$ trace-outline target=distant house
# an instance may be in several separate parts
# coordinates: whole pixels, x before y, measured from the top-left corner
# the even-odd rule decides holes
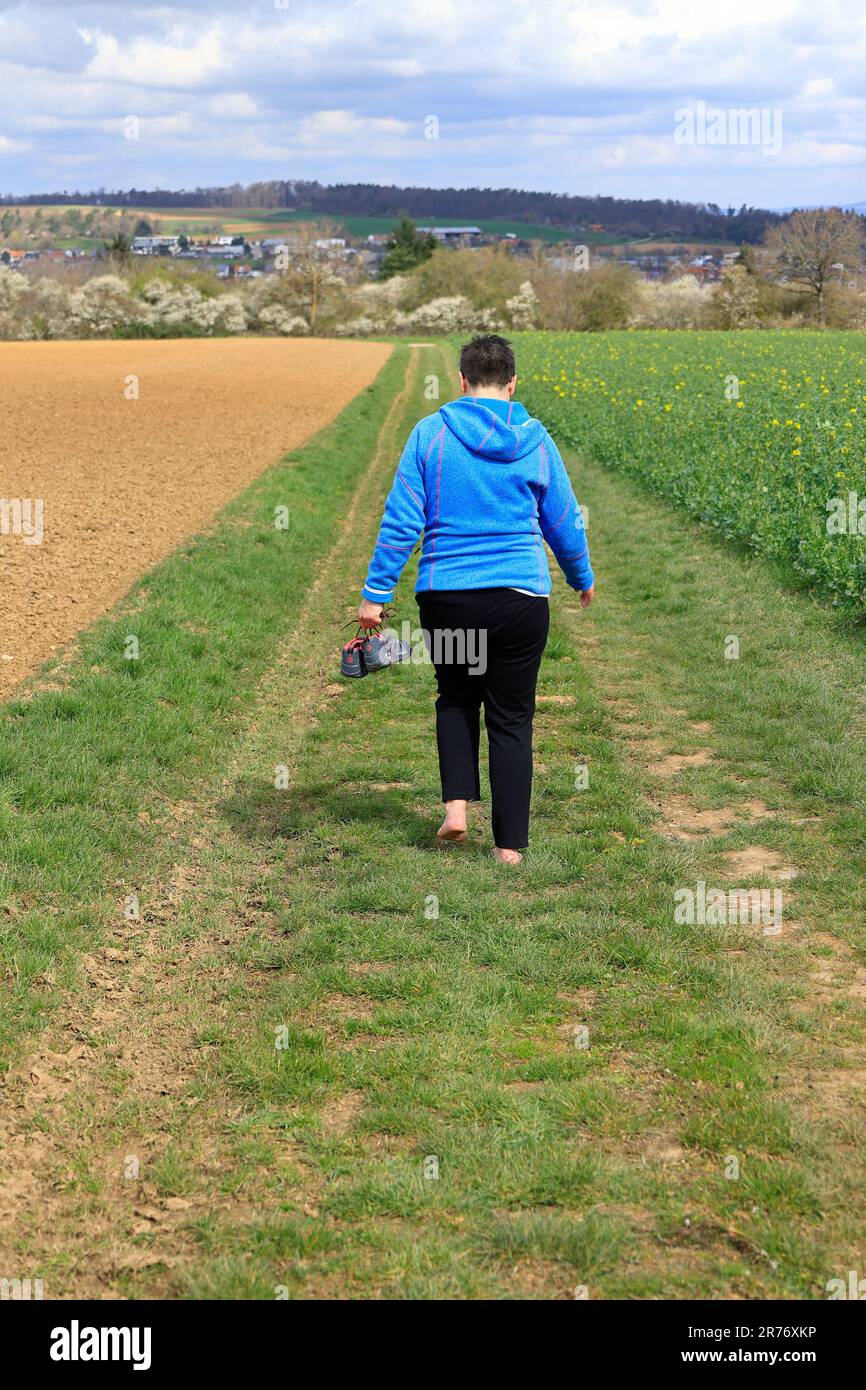
[[[707,265],[691,263],[684,268],[683,274],[691,276],[701,284],[707,283],[715,280],[719,278],[717,269],[713,264]]]
[[[421,234],[428,233],[443,245],[460,246],[478,245],[483,241],[484,235],[481,229],[476,226],[419,226],[417,230]]]
[[[205,251],[208,256],[216,256],[222,259],[229,258],[236,259],[244,256],[245,252],[243,246],[214,242],[205,247]]]
[[[132,253],[138,255],[159,255],[174,254],[178,251],[179,236],[133,236],[131,245]]]

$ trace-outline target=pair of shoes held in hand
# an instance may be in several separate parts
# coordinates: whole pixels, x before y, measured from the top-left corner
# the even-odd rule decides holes
[[[394,636],[373,631],[364,636],[357,636],[351,640],[342,648],[340,662],[341,673],[345,676],[359,678],[407,660],[409,656],[409,645]]]

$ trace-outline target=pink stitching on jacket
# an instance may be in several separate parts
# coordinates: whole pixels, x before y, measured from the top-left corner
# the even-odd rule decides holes
[[[433,528],[437,525],[439,515],[441,478],[444,444],[444,431],[440,437],[440,446],[437,473],[436,502],[436,510],[433,522]],[[433,589],[433,575],[435,564],[435,549],[436,537],[434,532],[431,536],[431,557],[430,580],[428,588]]]
[[[437,440],[443,437],[447,427],[444,423],[439,433],[433,437],[424,460],[424,466],[427,463]]]
[[[491,412],[493,416],[493,422],[491,426],[478,448],[475,452],[479,453],[483,451],[484,446],[488,439],[495,429],[496,419],[495,414]]]
[[[411,488],[403,477],[398,471],[397,476],[409,492],[418,506],[423,510],[423,505],[414,493]]]

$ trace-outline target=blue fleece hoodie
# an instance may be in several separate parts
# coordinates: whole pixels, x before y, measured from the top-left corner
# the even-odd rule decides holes
[[[364,598],[384,603],[393,599],[395,587],[423,529],[424,537],[415,591],[510,587],[547,595],[552,585],[542,538],[549,544],[571,588],[584,591],[594,584],[582,514],[560,455],[547,430],[517,402],[464,396],[422,420],[412,429],[396,472],[363,591]]]

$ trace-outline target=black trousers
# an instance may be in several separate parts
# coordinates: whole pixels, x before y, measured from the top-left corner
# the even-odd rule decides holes
[[[538,670],[549,631],[548,600],[503,588],[453,591],[429,591],[416,594],[427,648],[433,660],[437,678],[436,727],[443,800],[480,800],[479,753],[480,711],[483,704],[488,741],[493,835],[496,847],[521,850],[527,845],[532,777],[532,731]]]

